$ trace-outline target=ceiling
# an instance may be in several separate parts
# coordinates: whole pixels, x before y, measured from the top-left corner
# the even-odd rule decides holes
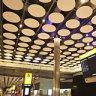
[[[65,67],[63,68],[73,70],[77,70],[81,68],[81,65],[79,60],[79,56],[92,49],[96,46],[96,30],[95,32],[96,26],[96,15],[95,17],[96,11],[96,1],[94,0],[1,0],[0,2],[1,6],[0,7],[0,11],[2,15],[0,17],[0,30],[1,30],[0,34],[1,49],[0,54],[0,58],[4,60],[15,61],[19,63],[22,62],[40,65],[40,64],[45,66],[50,65],[50,67],[52,67],[54,63],[54,38],[57,37],[61,39],[60,50],[60,66]]]

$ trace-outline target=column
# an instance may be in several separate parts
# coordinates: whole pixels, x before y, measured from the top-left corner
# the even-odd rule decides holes
[[[60,38],[55,38],[54,41],[54,59],[55,61],[54,66],[53,79],[53,96],[60,96]]]

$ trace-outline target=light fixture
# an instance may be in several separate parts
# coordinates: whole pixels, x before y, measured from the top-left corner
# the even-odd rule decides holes
[[[21,24],[18,26],[21,28],[24,26]]]
[[[88,0],[82,0],[79,2],[84,3],[86,3],[90,1]]]
[[[42,22],[45,23],[45,19],[42,19]]]

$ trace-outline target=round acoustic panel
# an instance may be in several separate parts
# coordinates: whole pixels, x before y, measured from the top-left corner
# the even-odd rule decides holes
[[[67,59],[72,59],[75,57],[69,56],[68,55]],[[69,61],[70,60],[68,60],[68,61]]]
[[[76,12],[77,17],[80,18],[87,18],[91,16],[93,12],[93,9],[89,6],[83,6],[79,8]],[[87,13],[87,11],[88,11],[88,12]],[[85,13],[86,13],[86,14],[85,15]]]
[[[26,51],[26,49],[24,48],[18,47],[17,50],[20,51]]]
[[[89,46],[85,46],[84,48],[85,50],[89,50],[93,49],[93,46],[87,45]]]
[[[75,47],[79,48],[84,47],[84,43],[77,43],[76,42]]]
[[[30,53],[38,53],[38,51],[33,49],[29,50]]]
[[[71,55],[75,57],[79,56],[79,54],[78,53],[74,53],[74,54]]]
[[[86,50],[80,49],[82,50],[78,50],[77,53],[82,54],[86,52]]]
[[[18,30],[18,29],[15,25],[7,23],[8,24],[4,24],[3,27],[4,29],[10,32],[17,32]]]
[[[53,57],[49,56],[45,58],[49,59],[53,59]]]
[[[58,0],[57,2],[57,6],[60,10],[65,11],[72,11],[70,10],[74,9],[75,5],[75,0]]]
[[[62,53],[65,55],[70,55],[72,53],[68,51],[66,51]]]
[[[43,55],[47,55],[49,53],[45,52],[41,52],[38,54]]]
[[[4,55],[8,56],[12,56],[12,54],[8,53],[4,53]]]
[[[3,14],[3,18],[8,21],[14,23],[18,23],[20,20],[20,18],[16,13],[7,11],[8,12],[4,12]],[[15,18],[15,19],[14,20],[14,18]]]
[[[94,16],[91,20],[92,24],[96,24],[96,16]]]
[[[90,2],[94,5],[96,5],[96,0],[90,0]]]
[[[7,59],[12,59],[12,57],[8,57],[10,56],[6,57],[3,57]]]
[[[71,29],[73,29],[79,27],[80,23],[78,20],[74,19],[71,19],[66,22],[66,26]]]
[[[23,9],[23,4],[22,0],[3,0],[3,3],[9,8],[13,10],[19,10]]]
[[[48,43],[47,46],[50,47],[54,47],[54,43]]]
[[[34,43],[38,45],[44,45],[46,43],[42,40],[35,40]]]
[[[54,12],[49,15],[49,20],[53,23],[60,23],[64,21],[64,16],[60,13],[56,12]]]
[[[78,33],[76,33],[72,35],[71,38],[75,40],[78,40],[82,38],[83,37],[82,34]]]
[[[21,55],[15,55],[15,57],[23,58],[23,56]]]
[[[3,43],[10,45],[15,45],[15,42],[11,40],[6,39],[2,41],[5,42]]]
[[[52,53],[48,55],[53,56],[55,55]]]
[[[4,48],[9,49],[14,49],[14,47],[9,45],[4,45]]]
[[[20,58],[13,58],[16,60],[23,60]]]
[[[96,32],[95,30],[92,34],[93,37],[96,37]]]
[[[7,33],[7,32],[3,34],[3,36],[9,39],[16,39],[16,35],[15,35],[11,33]]]
[[[35,56],[35,54],[28,53],[27,55],[30,56]]]
[[[62,50],[64,50],[68,48],[66,45],[61,45],[60,48]]]
[[[13,52],[12,50],[4,50],[4,52],[10,53],[14,53]]]
[[[74,44],[74,41],[72,40],[67,40],[63,43],[66,45],[70,45]]]
[[[58,35],[63,36],[68,36],[70,33],[70,31],[66,29],[62,29],[58,31]]]
[[[21,47],[26,47],[30,46],[26,43],[25,43],[22,42],[17,44]]]
[[[24,55],[24,52],[18,51],[16,51],[16,54],[23,55]]]
[[[90,25],[85,25],[81,27],[80,30],[82,33],[88,33],[92,31],[93,29],[94,28]]]
[[[43,48],[44,51],[50,51],[48,52],[52,51],[52,49],[47,47]]]
[[[24,20],[25,25],[31,28],[35,28],[39,27],[39,22],[37,20],[30,18]]]
[[[46,25],[43,25],[42,29],[46,32],[52,32],[56,31],[56,27],[54,25],[48,24],[44,24]]]
[[[69,48],[68,50],[72,52],[77,51],[77,48]]]
[[[48,3],[52,1],[53,0],[38,0],[43,3]]]
[[[85,37],[82,41],[85,43],[89,43],[93,41],[93,38],[91,37]]]
[[[20,39],[21,41],[26,42],[31,42],[31,39],[30,38],[25,36],[21,36]]]
[[[96,41],[93,41],[92,43],[95,47],[96,45]]]
[[[31,48],[39,50],[37,49],[41,49],[41,47],[37,45],[32,45]]]
[[[33,4],[28,7],[28,11],[32,16],[37,17],[43,17],[44,16],[46,12],[44,8],[42,6],[35,4]]]
[[[24,35],[28,36],[32,36],[36,33],[32,30],[30,29],[25,28],[27,29],[23,29],[22,32]]]
[[[50,35],[46,33],[39,33],[38,36],[40,39],[49,39],[50,37]]]

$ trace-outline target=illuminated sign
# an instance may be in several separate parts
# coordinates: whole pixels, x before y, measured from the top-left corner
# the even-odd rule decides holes
[[[26,73],[25,76],[24,84],[32,84],[32,73]]]
[[[87,52],[79,57],[80,59],[81,60],[86,58],[96,53],[96,48],[94,48],[94,49],[88,52]]]

